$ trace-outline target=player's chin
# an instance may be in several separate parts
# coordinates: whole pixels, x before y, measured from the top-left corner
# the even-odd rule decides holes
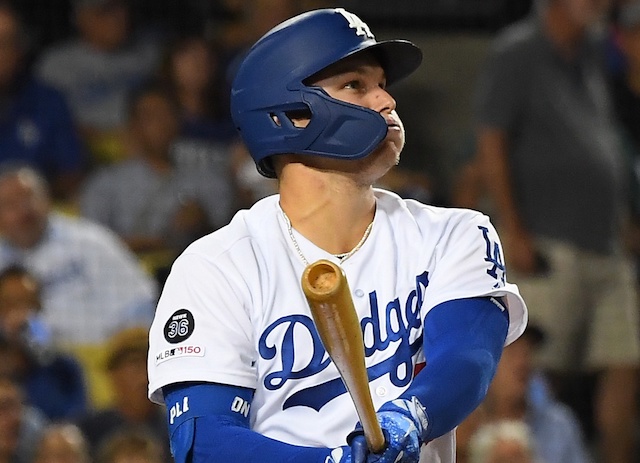
[[[394,165],[399,162],[400,156],[405,144],[405,140],[404,133],[401,129],[397,128],[390,127],[387,133],[387,135],[378,148],[381,151],[386,152],[388,156],[392,157],[394,161]]]
[[[366,163],[376,179],[381,177],[394,167],[399,163],[401,150],[397,144],[385,139],[366,159]]]

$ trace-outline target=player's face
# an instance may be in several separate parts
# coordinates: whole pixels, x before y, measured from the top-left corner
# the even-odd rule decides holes
[[[378,179],[399,162],[400,154],[404,146],[405,138],[404,127],[396,111],[396,102],[386,89],[386,81],[385,72],[373,54],[369,52],[362,52],[338,62],[317,74],[308,85],[320,87],[333,98],[370,109],[380,114],[387,123],[387,133],[385,138],[373,152],[364,158],[356,160],[344,161],[338,161],[325,158],[313,158],[317,163],[326,164],[325,168],[361,173],[364,182],[373,182]],[[293,122],[300,126],[304,126],[309,120],[299,120]],[[341,163],[340,167],[332,165],[337,162]]]
[[[386,120],[388,128],[386,140],[382,143],[390,144],[399,155],[404,145],[405,134],[403,125],[396,111],[396,102],[386,89],[386,77],[384,71],[372,53],[364,52],[343,60],[331,66],[319,74],[313,85],[321,87],[333,98],[367,108],[377,112]]]

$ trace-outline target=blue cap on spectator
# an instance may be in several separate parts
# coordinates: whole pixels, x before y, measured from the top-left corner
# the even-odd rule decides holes
[[[640,1],[634,0],[629,0],[620,6],[618,21],[619,25],[624,28],[632,28],[636,26],[640,25]]]

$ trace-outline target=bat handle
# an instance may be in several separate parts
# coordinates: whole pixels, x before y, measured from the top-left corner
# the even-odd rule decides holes
[[[367,428],[365,428],[363,423],[363,429],[368,448],[374,453],[381,453],[385,449],[386,443],[385,438],[379,423],[377,420],[377,417],[374,412],[374,417],[375,421],[369,421],[367,424]]]

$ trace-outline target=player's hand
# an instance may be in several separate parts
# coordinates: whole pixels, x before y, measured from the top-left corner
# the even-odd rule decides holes
[[[350,434],[348,441],[350,445],[351,463],[417,463],[419,459],[421,446],[424,442],[428,422],[425,409],[415,397],[412,401],[401,399],[388,402],[381,407],[377,415],[379,421],[385,437],[385,448],[382,453],[374,454],[368,450],[364,436],[360,427]]]

